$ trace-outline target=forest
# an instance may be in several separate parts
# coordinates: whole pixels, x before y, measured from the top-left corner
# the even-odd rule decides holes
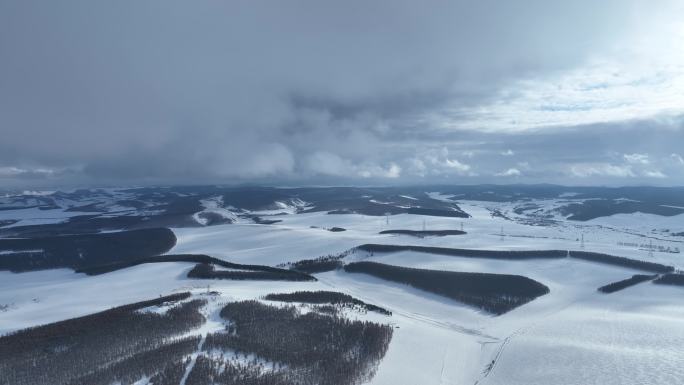
[[[152,228],[148,229],[135,230],[107,233],[69,235],[28,238],[0,238],[0,252],[4,252],[0,257],[0,270],[9,270],[13,272],[20,272],[58,268],[69,268],[77,270],[99,265],[119,262],[162,254],[170,250],[176,243],[176,238],[173,232],[166,228]]]
[[[370,380],[386,352],[393,333],[392,326],[322,314],[312,311],[304,313],[294,306],[276,307],[253,300],[220,304],[216,310],[225,324],[225,330],[201,336],[198,328],[207,322],[201,311],[208,303],[206,299],[193,297],[186,292],[117,307],[97,313],[13,332],[0,338],[0,385],[133,385],[145,377],[153,385],[178,385],[187,374],[186,385],[319,385],[355,385]],[[364,304],[339,293],[333,293],[327,297]]]
[[[602,286],[597,289],[600,292],[608,294],[609,293],[613,293],[624,289],[638,284],[644,282],[655,279],[658,275],[643,275],[637,274],[629,278]]]
[[[314,304],[325,304],[336,305],[344,307],[359,308],[369,311],[374,311],[386,315],[391,315],[391,312],[378,306],[366,303],[349,295],[343,293],[328,291],[299,291],[290,293],[273,293],[263,296],[265,300],[285,302],[291,303],[294,302]]]
[[[379,234],[394,234],[409,235],[421,238],[429,236],[438,236],[459,235],[463,235],[467,233],[460,230],[414,230],[398,229],[393,230],[388,230],[380,231]]]
[[[349,251],[339,254],[333,254],[312,259],[307,259],[287,264],[290,268],[290,269],[309,274],[319,273],[336,270],[342,268],[344,264],[341,260],[348,255]]]
[[[188,272],[187,277],[195,279],[217,279],[240,280],[264,280],[287,281],[316,281],[316,278],[307,274],[292,270],[278,269],[278,271],[265,270],[217,270],[213,264],[203,263],[198,263],[195,267]]]
[[[357,247],[358,250],[374,253],[409,251],[428,253],[440,255],[475,258],[517,260],[547,258],[564,258],[569,257],[594,262],[630,268],[655,273],[666,273],[674,271],[674,267],[652,262],[638,260],[622,257],[599,253],[582,251],[552,250],[485,250],[450,248],[425,246],[405,245],[364,244]]]
[[[275,307],[252,300],[228,303],[220,312],[221,317],[229,322],[226,332],[208,334],[203,349],[208,352],[223,352],[236,357],[254,355],[260,360],[252,359],[241,365],[236,365],[234,360],[224,356],[202,358],[191,372],[185,385],[203,385],[212,382],[222,384],[289,384],[312,385],[353,385],[369,380],[373,375],[378,363],[383,357],[391,340],[393,330],[391,326],[318,314],[314,311],[303,314],[294,306]],[[272,371],[259,370],[265,360],[274,364]]]
[[[684,209],[646,201],[633,200],[635,201],[612,199],[588,199],[581,202],[568,204],[560,208],[561,214],[570,220],[579,221],[587,221],[595,218],[613,215],[623,213],[629,213],[640,212],[664,216],[672,216],[684,213]],[[652,195],[649,200],[653,199]]]
[[[114,308],[98,313],[26,329],[0,337],[0,385],[70,384],[109,385],[117,381],[129,384],[145,376],[154,376],[174,362],[179,362],[191,351],[196,350],[199,341],[197,337],[177,338],[202,325],[206,320],[198,311],[206,302],[201,299],[190,299],[190,293],[182,293]],[[161,305],[166,310],[162,313],[148,311],[144,309]]]
[[[655,273],[666,273],[674,271],[674,267],[652,262],[638,260],[622,257],[599,253],[582,251],[570,251],[570,257],[594,262],[630,268]]]
[[[90,267],[76,270],[77,272],[84,273],[88,275],[99,275],[142,264],[151,263],[180,262],[187,262],[199,264],[204,264],[223,267],[228,269],[245,270],[255,272],[273,273],[272,276],[286,276],[292,278],[287,280],[316,280],[307,274],[280,268],[262,265],[245,264],[241,264],[225,261],[217,258],[202,254],[169,254],[157,256],[142,258],[121,262]],[[194,274],[200,274],[192,278],[210,278],[211,273],[204,267],[200,267]],[[205,276],[198,276],[203,274]]]
[[[684,286],[684,274],[671,273],[673,274],[664,274],[652,282],[658,284],[671,285],[680,286]]]
[[[537,259],[542,258],[565,258],[567,255],[567,251],[559,250],[540,250],[524,251],[514,250],[510,251],[502,250],[480,250],[424,246],[408,245],[365,244],[356,247],[359,250],[374,253],[380,253],[410,251],[428,253],[440,255],[453,256],[471,258],[504,259],[509,260]]]
[[[517,275],[461,272],[421,269],[396,266],[372,262],[358,262],[349,264],[344,267],[345,271],[351,273],[365,273],[383,279],[404,284],[436,294],[444,296],[475,307],[496,315],[500,315],[550,292],[548,287],[532,279]]]

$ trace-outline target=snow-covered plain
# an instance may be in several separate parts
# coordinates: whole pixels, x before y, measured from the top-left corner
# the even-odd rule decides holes
[[[684,376],[684,308],[681,288],[656,285],[647,282],[609,295],[596,292],[597,287],[640,273],[635,270],[572,259],[509,261],[464,258],[409,252],[369,255],[360,252],[349,255],[348,260],[370,259],[377,262],[421,268],[525,275],[548,286],[552,292],[504,315],[496,317],[443,297],[365,275],[337,271],[317,274],[318,282],[282,282],[195,280],[185,277],[192,263],[166,263],[142,265],[91,278],[65,269],[16,274],[0,271],[0,305],[8,305],[0,314],[0,333],[95,312],[115,306],[180,291],[206,292],[208,286],[221,293],[221,301],[258,298],[268,293],[301,290],[337,290],[393,311],[390,317],[372,313],[355,316],[397,326],[388,351],[371,384],[677,384]],[[272,225],[241,223],[203,227],[174,229],[179,241],[171,253],[204,253],[234,262],[272,265],[341,252],[364,243],[382,243],[507,250],[556,249],[580,250],[582,234],[586,250],[658,262],[684,268],[684,254],[657,252],[651,257],[647,251],[623,244],[651,242],[684,249],[682,241],[665,235],[657,229],[684,227],[684,216],[665,217],[643,214],[617,215],[584,222],[570,222],[560,219],[552,226],[536,226],[491,215],[492,210],[506,211],[506,203],[462,201],[458,205],[473,218],[443,218],[403,214],[385,218],[353,214],[335,215],[316,213],[278,215],[282,222]],[[425,220],[426,229],[465,229],[467,235],[420,238],[403,235],[379,235],[378,231],[390,229],[421,229]],[[333,226],[348,229],[343,232],[326,231]]]

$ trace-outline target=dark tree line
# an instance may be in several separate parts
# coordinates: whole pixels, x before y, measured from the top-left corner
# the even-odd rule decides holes
[[[328,291],[298,291],[290,293],[275,293],[267,294],[263,299],[274,301],[286,302],[290,303],[294,302],[316,304],[327,304],[345,306],[358,307],[369,311],[373,311],[390,316],[391,312],[378,306],[366,303],[349,295],[343,293]]]
[[[348,196],[345,192],[343,196],[334,197],[333,200],[320,201],[316,202],[313,208],[303,211],[306,212],[327,211],[328,214],[350,214],[354,213],[372,216],[378,216],[404,214],[424,215],[429,216],[467,218],[471,216],[465,212],[455,203],[440,202],[432,199],[422,199],[418,202],[411,200],[411,203],[414,207],[406,207],[407,202],[387,203],[378,203],[369,201],[366,192],[358,196]],[[372,194],[374,199],[393,202],[397,200],[397,196],[393,194],[386,194],[375,190]],[[419,203],[421,207],[414,206]],[[303,199],[309,201],[307,197]]]
[[[553,250],[482,250],[436,247],[425,246],[405,245],[364,244],[357,247],[357,249],[371,253],[385,253],[405,251],[411,251],[458,257],[515,260],[535,259],[544,258],[563,258],[568,257],[617,266],[626,267],[649,272],[658,273],[666,273],[674,271],[674,267],[652,262],[645,261],[599,253],[582,251]]]
[[[628,258],[593,252],[577,251],[571,251],[570,254],[571,258],[581,259],[590,261],[635,269],[655,273],[666,273],[674,271],[674,267],[652,262],[632,259]]]
[[[413,287],[444,296],[468,304],[497,315],[503,314],[550,292],[548,287],[532,279],[517,275],[459,272],[421,269],[402,267],[371,262],[357,262],[345,265],[345,271],[353,273],[364,273],[380,278],[409,285]]]
[[[644,282],[655,279],[658,275],[641,275],[637,274],[629,278],[619,281],[608,284],[598,288],[597,291],[604,293],[613,293],[638,284]]]
[[[178,262],[189,262],[199,264],[224,267],[229,269],[244,270],[252,272],[272,273],[276,275],[281,274],[300,278],[291,280],[316,280],[313,277],[286,269],[262,265],[244,264],[233,263],[203,254],[170,254],[158,256],[142,258],[124,262],[96,266],[78,270],[76,271],[90,275],[98,275],[142,264],[151,263]],[[210,278],[202,276],[190,277],[193,278]],[[197,273],[203,273],[203,270],[198,270]],[[245,279],[257,279],[255,278],[242,278]]]
[[[70,235],[24,238],[0,239],[0,251],[16,251],[12,253],[0,255],[0,270],[7,270],[18,272],[57,268],[71,268],[75,270],[93,266],[131,260],[148,256],[158,255],[169,251],[176,243],[176,238],[173,232],[166,228],[152,228],[147,229],[105,233]]]
[[[470,215],[463,211],[454,204],[454,208],[438,209],[434,208],[412,207],[405,209],[406,214],[422,215],[441,217],[470,218]]]
[[[429,236],[438,236],[459,235],[463,235],[467,233],[465,231],[457,230],[418,230],[396,229],[391,230],[385,230],[378,233],[381,234],[394,234],[409,235],[421,238]]]
[[[256,301],[228,303],[220,312],[221,317],[230,322],[226,332],[209,334],[203,348],[208,351],[233,351],[235,355],[253,354],[262,359],[277,363],[275,371],[262,379],[255,378],[253,366],[259,366],[258,362],[241,368],[229,362],[206,361],[193,369],[187,385],[208,384],[207,379],[223,384],[237,384],[241,378],[251,378],[244,384],[350,385],[370,380],[377,365],[387,350],[393,331],[391,326],[322,315],[315,312],[301,314],[294,306],[278,307],[266,305]]]
[[[665,274],[653,281],[653,283],[658,284],[674,285],[679,286],[684,286],[684,274],[670,273],[672,274]]]
[[[172,302],[188,298],[188,292],[123,306],[85,316],[22,330],[0,338],[0,385],[67,384],[111,384],[108,379],[114,378],[125,383],[140,373],[151,376],[161,370],[169,363],[179,359],[194,344],[196,350],[197,341],[190,339],[173,342],[172,337],[184,334],[202,325],[206,320],[198,311],[205,304],[206,300],[193,300],[176,304]],[[170,305],[164,314],[143,311],[147,306]]]
[[[559,208],[562,215],[566,216],[569,220],[582,221],[587,221],[596,218],[623,213],[628,214],[640,212],[664,216],[672,216],[684,213],[684,209],[666,206],[659,202],[653,202],[653,197],[649,197],[648,199],[636,201],[627,201],[611,199],[588,199],[578,203],[571,203]]]
[[[319,273],[336,270],[342,268],[344,264],[340,259],[344,258],[336,255],[331,255],[329,256],[319,257],[315,259],[310,259],[298,261],[291,264],[291,269],[294,270],[310,274]]]
[[[548,258],[565,258],[567,255],[567,251],[557,250],[540,250],[522,251],[514,250],[510,251],[504,250],[486,250],[466,249],[424,246],[406,245],[365,244],[356,247],[359,250],[374,253],[385,253],[407,251],[421,252],[441,255],[471,258],[501,259],[512,260],[518,260]]]
[[[217,270],[213,264],[203,263],[199,263],[187,273],[188,278],[199,279],[217,279],[240,280],[265,280],[288,281],[315,281],[315,278],[307,274],[291,270],[280,269],[279,271],[256,271],[234,270]]]
[[[310,274],[318,273],[336,270],[342,268],[344,264],[342,260],[351,253],[355,249],[351,249],[337,254],[331,254],[311,259],[306,259],[286,264],[283,266],[289,266],[290,269]]]

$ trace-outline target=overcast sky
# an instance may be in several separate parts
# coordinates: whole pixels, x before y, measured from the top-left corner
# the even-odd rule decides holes
[[[406,183],[555,183],[579,185],[684,185],[684,2],[680,0],[529,0],[413,1],[391,0],[299,1],[145,0],[0,0],[0,188],[19,186],[143,184],[150,183],[395,184]]]

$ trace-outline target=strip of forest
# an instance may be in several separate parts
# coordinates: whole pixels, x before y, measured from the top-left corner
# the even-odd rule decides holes
[[[422,238],[430,236],[440,236],[459,235],[463,235],[467,233],[460,230],[418,230],[396,229],[380,231],[379,234],[391,234],[408,235],[417,237]]]
[[[593,252],[579,251],[555,250],[490,250],[468,249],[437,247],[409,245],[364,244],[357,247],[358,250],[365,251],[371,253],[385,253],[406,251],[410,251],[458,257],[513,260],[544,259],[564,258],[569,257],[594,262],[635,269],[655,273],[668,273],[674,271],[674,267],[657,263]]]
[[[366,303],[349,295],[343,293],[328,291],[299,291],[290,293],[275,293],[267,294],[264,298],[265,300],[276,301],[291,303],[296,302],[314,304],[325,304],[347,306],[357,306],[369,311],[374,311],[386,315],[391,315],[391,312],[379,306]]]
[[[461,272],[422,269],[403,267],[371,262],[357,262],[349,264],[344,267],[345,271],[351,273],[363,273],[387,280],[408,285],[416,288],[447,297],[496,315],[503,314],[550,292],[548,287],[532,279],[517,275]]]
[[[99,275],[143,264],[152,263],[181,262],[188,262],[197,264],[192,275],[189,273],[189,278],[221,278],[223,271],[216,271],[214,266],[218,266],[229,269],[234,269],[236,274],[240,271],[247,271],[255,273],[262,273],[261,277],[273,277],[277,276],[288,277],[292,280],[314,281],[315,278],[305,273],[296,271],[263,265],[245,264],[241,264],[225,261],[217,258],[202,254],[170,254],[143,258],[80,269],[76,272],[84,273],[88,275]],[[230,279],[227,275],[223,274],[224,279]],[[260,279],[258,278],[241,278],[244,279]],[[257,277],[257,274],[252,274],[252,277]],[[247,277],[247,275],[242,275],[242,277]],[[211,277],[216,274],[217,276]]]
[[[637,274],[629,278],[602,286],[597,289],[600,292],[608,294],[609,293],[613,293],[624,289],[638,284],[644,282],[655,279],[658,275],[641,275]]]

